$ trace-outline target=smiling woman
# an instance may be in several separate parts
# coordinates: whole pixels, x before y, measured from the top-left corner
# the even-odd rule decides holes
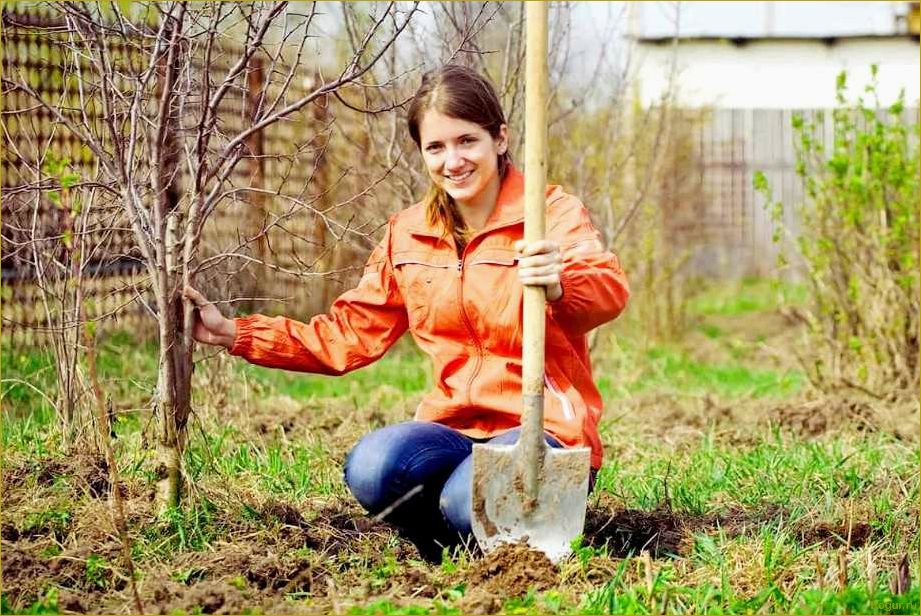
[[[440,226],[453,235],[458,247],[462,247],[475,232],[484,226],[496,203],[500,182],[512,164],[508,149],[508,129],[499,101],[490,83],[475,72],[460,66],[449,65],[439,71],[427,74],[411,105],[408,115],[410,135],[420,149],[432,183],[424,201],[432,226]]]
[[[305,324],[287,318],[256,315],[228,320],[199,292],[187,287],[186,294],[199,309],[194,337],[201,342],[222,345],[251,364],[338,376],[379,359],[407,330],[433,362],[434,389],[421,400],[413,420],[373,431],[358,442],[345,461],[345,482],[364,508],[404,530],[425,558],[440,559],[442,548],[469,539],[471,531],[471,453],[474,442],[514,443],[518,439],[522,408],[522,287],[539,286],[547,289],[547,307],[544,428],[546,441],[553,447],[590,446],[592,468],[599,468],[603,456],[597,426],[602,413],[602,399],[593,379],[585,334],[621,313],[628,296],[626,279],[615,256],[604,248],[583,204],[557,186],[546,187],[547,240],[524,243],[524,177],[510,162],[506,121],[492,85],[474,70],[448,65],[425,76],[407,114],[410,134],[421,152],[432,183],[423,201],[393,215],[381,242],[372,253],[358,286],[335,300],[329,312]]]

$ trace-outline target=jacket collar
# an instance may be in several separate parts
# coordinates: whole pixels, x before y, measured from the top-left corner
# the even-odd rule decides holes
[[[491,228],[517,222],[523,218],[524,182],[524,177],[520,170],[510,164],[501,184],[496,206],[484,226],[484,231]]]

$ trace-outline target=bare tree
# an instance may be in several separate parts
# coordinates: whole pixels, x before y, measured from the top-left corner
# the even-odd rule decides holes
[[[48,97],[21,74],[4,74],[3,89],[26,94],[65,130],[92,151],[104,185],[117,193],[150,282],[159,340],[159,374],[154,398],[159,428],[158,449],[161,503],[172,507],[180,503],[182,454],[191,407],[194,307],[181,294],[205,270],[225,261],[268,263],[265,257],[248,249],[305,210],[323,219],[335,233],[365,235],[315,206],[317,201],[301,193],[267,188],[243,161],[261,160],[271,155],[253,148],[253,137],[280,123],[295,120],[330,95],[362,79],[394,45],[418,9],[417,5],[383,4],[356,29],[353,52],[336,66],[315,66],[317,78],[312,86],[303,91],[302,66],[316,28],[317,4],[291,5],[283,1],[249,4],[147,2],[130,5],[62,2],[54,3],[74,57],[79,57],[76,82],[98,111],[72,108]],[[203,232],[208,219],[253,193],[290,204],[279,213],[266,214],[259,225],[239,231],[237,245],[202,259]],[[261,64],[261,91],[233,121],[228,121],[228,109],[241,106],[250,73]],[[314,135],[304,135],[285,156],[297,162]],[[297,276],[303,269],[267,264]]]
[[[94,282],[101,273],[123,271],[131,256],[117,253],[112,244],[120,230],[110,187],[102,182],[96,165],[74,160],[52,148],[51,144],[60,136],[56,126],[39,118],[25,116],[15,100],[5,97],[4,116],[19,116],[19,122],[4,122],[2,136],[7,173],[5,180],[3,237],[5,282],[13,284],[32,281],[42,315],[4,316],[4,323],[21,335],[36,337],[51,346],[57,381],[57,394],[52,403],[65,450],[83,445],[85,440],[94,438],[93,417],[86,403],[87,383],[80,363],[81,331],[87,324],[87,313],[93,313],[89,328],[94,328],[95,318],[104,318],[106,311]],[[25,69],[33,78],[41,70],[35,66]],[[71,65],[72,58],[65,58],[64,65]]]

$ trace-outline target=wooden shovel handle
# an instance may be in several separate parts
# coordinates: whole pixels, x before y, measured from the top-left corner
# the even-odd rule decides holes
[[[547,45],[548,2],[527,2],[525,154],[525,220],[524,239],[529,243],[543,239],[545,234],[547,125],[546,108],[548,86]],[[543,410],[546,289],[541,287],[524,287],[523,308],[523,408],[519,443],[525,489],[528,496],[535,499],[538,491],[539,468],[543,451]]]

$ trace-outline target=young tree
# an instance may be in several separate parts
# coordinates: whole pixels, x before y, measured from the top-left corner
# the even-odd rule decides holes
[[[298,191],[271,190],[252,181],[258,175],[241,162],[268,159],[273,153],[256,151],[254,136],[309,113],[311,105],[363,78],[394,44],[418,10],[417,3],[374,5],[359,32],[353,53],[337,67],[311,66],[319,73],[314,86],[303,89],[303,69],[320,17],[318,4],[290,5],[286,2],[243,4],[167,2],[103,3],[53,2],[72,60],[75,96],[54,100],[20,73],[3,75],[4,91],[25,93],[73,137],[90,149],[102,176],[99,183],[115,193],[135,239],[137,250],[149,277],[159,341],[159,369],[155,399],[162,506],[178,506],[181,493],[181,461],[191,406],[194,306],[181,295],[185,285],[193,285],[203,270],[231,260],[265,263],[266,259],[249,249],[299,214],[311,213],[344,233],[351,231]],[[237,246],[202,259],[205,222],[246,194],[276,198],[290,204],[281,214],[265,216],[255,228],[241,229]],[[300,165],[314,135],[305,134],[283,157]],[[262,78],[258,93],[245,102],[248,79],[257,67]]]

